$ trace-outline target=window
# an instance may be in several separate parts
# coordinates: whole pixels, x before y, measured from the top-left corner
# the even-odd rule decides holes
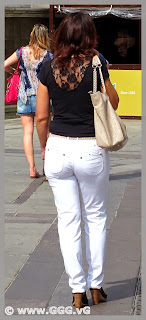
[[[140,34],[139,30],[140,22],[139,20],[131,20],[119,18],[110,15],[110,16],[99,18],[93,19],[97,30],[98,38],[98,49],[105,57],[111,64],[141,64],[140,43]]]

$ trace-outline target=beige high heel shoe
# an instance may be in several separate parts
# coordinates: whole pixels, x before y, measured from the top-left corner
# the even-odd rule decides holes
[[[84,307],[88,305],[88,300],[86,294],[86,292],[82,292],[84,293],[73,293],[73,300],[72,305],[79,309]]]
[[[100,302],[106,302],[107,298],[107,296],[104,291],[102,287],[100,289],[94,288],[90,288],[90,290],[92,298],[93,304],[96,305]]]

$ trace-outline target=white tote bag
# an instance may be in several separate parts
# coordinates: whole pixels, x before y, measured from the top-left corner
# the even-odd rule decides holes
[[[95,135],[98,146],[108,150],[109,151],[116,151],[120,149],[127,143],[128,139],[125,125],[121,119],[117,114],[113,108],[110,102],[108,95],[106,94],[106,90],[101,69],[101,61],[97,55],[92,58],[93,76],[93,92],[89,92],[92,102],[94,109],[94,119]],[[103,88],[103,93],[97,90],[97,68],[98,66],[102,86]]]

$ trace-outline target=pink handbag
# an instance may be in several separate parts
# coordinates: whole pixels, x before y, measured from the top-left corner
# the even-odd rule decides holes
[[[19,60],[15,71],[9,78],[8,76],[7,83],[7,87],[5,97],[5,104],[12,104],[12,105],[17,103],[17,98],[18,94],[19,84],[20,76],[18,71],[19,69],[20,64],[20,60]],[[20,57],[21,55],[23,46],[22,48],[21,46],[20,53]]]

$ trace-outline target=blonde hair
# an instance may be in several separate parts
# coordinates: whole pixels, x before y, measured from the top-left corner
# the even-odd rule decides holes
[[[43,54],[44,50],[49,50],[50,48],[50,40],[48,34],[48,28],[42,24],[35,24],[33,28],[30,35],[29,47],[31,47],[33,51],[34,58],[38,60]]]

